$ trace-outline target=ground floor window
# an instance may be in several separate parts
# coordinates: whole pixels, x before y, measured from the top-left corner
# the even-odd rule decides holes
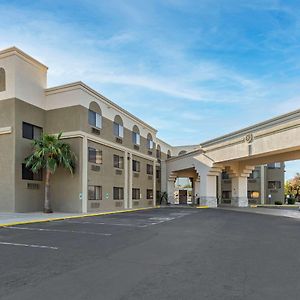
[[[222,199],[231,199],[231,191],[222,191]]]
[[[147,199],[153,199],[153,190],[151,189],[147,189]]]
[[[33,173],[28,167],[27,169],[25,164],[22,164],[22,179],[24,180],[28,180],[41,181],[43,180],[42,175],[42,170],[40,170],[36,173]]]
[[[248,191],[248,198],[252,199],[256,199],[260,197],[260,192],[256,191]]]
[[[88,199],[91,200],[102,200],[102,188],[101,186],[97,186],[89,185],[88,188]]]
[[[124,198],[124,191],[123,187],[114,187],[113,190],[113,199],[116,200],[123,200]]]
[[[132,199],[135,200],[139,200],[140,198],[140,189],[136,188],[133,188],[132,191]]]

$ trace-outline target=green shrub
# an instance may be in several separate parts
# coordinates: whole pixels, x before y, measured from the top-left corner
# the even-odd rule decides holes
[[[282,201],[275,201],[275,205],[282,205],[283,204]]]
[[[288,198],[288,204],[293,205],[295,204],[296,200],[295,198]]]

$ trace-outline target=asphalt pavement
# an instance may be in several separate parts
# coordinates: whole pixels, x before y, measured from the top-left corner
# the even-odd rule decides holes
[[[0,299],[41,299],[45,300],[52,299],[185,299],[299,299],[300,288],[297,282],[300,277],[300,260],[299,256],[300,242],[300,221],[296,219],[218,209],[166,208],[156,209],[120,214],[23,225],[0,228]]]

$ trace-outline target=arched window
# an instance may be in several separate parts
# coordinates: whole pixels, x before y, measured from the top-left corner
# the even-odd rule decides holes
[[[2,68],[0,68],[0,92],[5,91],[6,89],[6,81],[5,70]]]
[[[123,138],[124,136],[124,131],[122,118],[118,115],[116,115],[114,119],[114,134],[116,137]]]
[[[179,152],[178,156],[179,156],[183,155],[187,153],[187,151],[183,150]]]
[[[156,150],[156,156],[159,160],[161,157],[161,149],[160,145],[157,145]]]
[[[167,152],[167,157],[168,159],[171,158],[171,151],[169,149]]]
[[[147,147],[150,151],[151,150],[154,148],[154,144],[153,139],[151,134],[149,133],[147,136]]]
[[[89,121],[89,125],[98,128],[102,128],[102,115],[101,110],[99,106],[96,102],[95,103],[94,101],[90,103],[89,110],[89,115],[88,117]]]
[[[132,141],[134,145],[140,145],[140,133],[139,128],[135,125],[133,126],[132,135]]]

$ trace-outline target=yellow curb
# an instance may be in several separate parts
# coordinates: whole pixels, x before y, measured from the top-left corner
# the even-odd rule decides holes
[[[206,209],[210,207],[208,206],[198,206],[195,208],[200,209]]]
[[[47,222],[63,220],[70,219],[84,218],[86,217],[101,216],[114,214],[118,214],[122,213],[139,211],[143,210],[147,210],[152,209],[159,208],[159,206],[155,206],[155,207],[144,208],[140,208],[127,210],[117,211],[105,212],[89,214],[78,215],[72,216],[60,217],[54,218],[50,218],[38,220],[24,221],[9,223],[4,224],[0,224],[0,227],[4,227],[20,225],[36,223],[43,223]]]
[[[298,205],[290,205],[284,204],[280,205],[266,204],[259,204],[257,205],[251,205],[251,207],[260,207],[264,208],[265,206],[265,208],[270,207],[274,207],[279,208],[277,207],[292,208],[297,208],[300,206]]]
[[[257,208],[259,206],[257,205],[250,205],[250,208]]]

